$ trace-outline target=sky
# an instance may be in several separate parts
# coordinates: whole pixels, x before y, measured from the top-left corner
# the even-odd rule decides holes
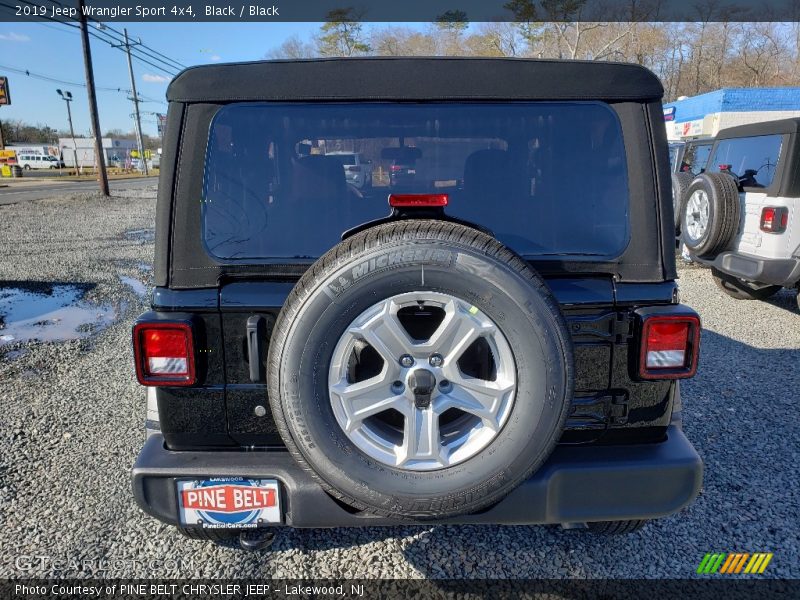
[[[89,134],[88,100],[85,87],[41,80],[7,70],[12,68],[69,82],[80,83],[85,82],[80,35],[77,29],[52,22],[0,22],[0,75],[8,76],[12,105],[0,107],[0,120],[20,120],[34,124],[42,124],[58,130],[68,130],[66,103],[57,95],[56,89],[71,90],[74,100],[71,105],[76,136]],[[293,34],[308,38],[319,29],[320,23],[113,23],[114,29],[121,31],[126,26],[131,39],[139,38],[151,48],[187,66],[210,63],[259,60]],[[152,113],[165,113],[167,106],[164,99],[169,77],[153,67],[134,60],[134,70],[138,94],[152,100],[141,104],[143,133],[156,136],[156,117]],[[93,37],[91,43],[96,87],[131,89],[125,53]],[[133,131],[133,103],[126,99],[128,93],[113,91],[97,91],[100,127],[103,132],[113,129]]]

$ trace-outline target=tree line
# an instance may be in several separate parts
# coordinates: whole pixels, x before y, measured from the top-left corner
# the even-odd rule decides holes
[[[358,21],[359,13],[351,8],[332,11],[317,33],[308,39],[294,36],[268,51],[265,58],[290,58],[369,56],[465,56],[545,58],[620,61],[640,64],[652,70],[663,81],[666,102],[682,96],[692,96],[724,87],[774,87],[800,85],[800,23],[721,22],[721,16],[708,13],[709,20],[677,23],[646,22],[646,12],[638,21],[541,21],[530,0],[512,0],[505,6],[514,12],[517,22],[469,23],[466,13],[457,10],[445,13],[435,22],[418,29],[392,25],[368,24]],[[546,0],[540,4],[551,7],[582,6],[580,0]],[[567,13],[549,13],[561,18]]]
[[[3,140],[5,145],[20,144],[30,144],[57,145],[59,138],[70,138],[70,132],[65,130],[58,130],[39,123],[34,125],[20,120],[3,120],[1,124]],[[135,132],[126,132],[120,129],[112,129],[105,132],[104,137],[125,140],[136,140]],[[143,143],[146,149],[156,150],[161,145],[160,138],[143,134]],[[76,133],[76,137],[82,137],[89,134]]]

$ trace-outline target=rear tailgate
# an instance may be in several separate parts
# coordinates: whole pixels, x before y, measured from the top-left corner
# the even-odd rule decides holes
[[[672,303],[674,284],[615,284],[610,277],[583,277],[579,278],[551,278],[547,280],[567,319],[573,339],[575,356],[575,398],[563,442],[589,442],[597,440],[610,427],[667,427],[669,419],[669,382],[633,382],[629,375],[629,349],[632,345],[633,325],[631,311],[641,305]],[[264,374],[270,334],[283,302],[293,287],[293,282],[240,281],[223,285],[220,291],[221,331],[224,341],[227,419],[229,434],[238,444],[261,446],[280,445],[281,441],[271,417]]]

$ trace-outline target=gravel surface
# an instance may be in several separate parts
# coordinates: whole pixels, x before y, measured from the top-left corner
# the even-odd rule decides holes
[[[800,506],[798,413],[800,318],[793,294],[785,291],[769,302],[737,302],[718,292],[705,269],[681,266],[682,300],[697,309],[704,321],[702,360],[697,378],[683,385],[684,428],[706,462],[705,486],[697,501],[678,515],[654,522],[630,536],[604,538],[552,527],[448,526],[295,531],[280,532],[271,553],[251,554],[186,539],[140,512],[131,497],[128,472],[143,441],[144,393],[134,380],[129,339],[130,323],[146,306],[133,280],[151,285],[154,189],[120,191],[108,202],[88,195],[0,206],[0,280],[91,283],[86,300],[117,309],[120,318],[104,331],[84,339],[57,343],[7,344],[0,349],[0,577],[110,575],[118,577],[186,576],[227,577],[593,577],[689,577],[706,552],[775,552],[766,577],[800,577]]]

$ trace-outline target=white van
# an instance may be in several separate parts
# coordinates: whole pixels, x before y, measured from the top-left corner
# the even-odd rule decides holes
[[[64,167],[64,163],[54,156],[46,155],[23,154],[19,154],[17,158],[17,162],[20,167],[26,170],[35,169],[54,169]]]

